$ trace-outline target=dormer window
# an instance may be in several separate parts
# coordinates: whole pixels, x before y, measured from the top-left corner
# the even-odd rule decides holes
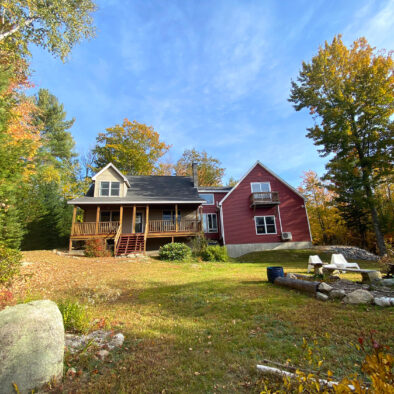
[[[110,181],[101,181],[100,184],[100,196],[119,196],[120,194],[120,182]]]

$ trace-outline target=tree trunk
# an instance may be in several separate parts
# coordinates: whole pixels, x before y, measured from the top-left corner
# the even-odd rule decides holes
[[[385,244],[383,235],[380,229],[378,215],[371,187],[370,186],[368,180],[363,176],[364,185],[372,218],[372,222],[376,238],[379,255],[382,256],[386,254],[387,252]]]

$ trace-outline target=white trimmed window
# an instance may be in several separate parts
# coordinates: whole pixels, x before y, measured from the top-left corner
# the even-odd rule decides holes
[[[120,182],[110,181],[101,181],[100,184],[100,196],[119,196],[120,194]]]
[[[199,197],[205,200],[206,202],[202,204],[204,205],[214,205],[214,194],[199,194]]]
[[[269,192],[271,191],[271,187],[269,182],[252,182],[251,185],[251,192],[254,193],[260,193]]]
[[[218,231],[217,218],[217,214],[215,213],[205,213],[207,214],[203,214],[203,224],[204,232],[207,233],[217,233]]]
[[[263,234],[275,234],[277,233],[276,229],[275,216],[255,216],[254,218],[255,220],[256,234],[260,235]]]

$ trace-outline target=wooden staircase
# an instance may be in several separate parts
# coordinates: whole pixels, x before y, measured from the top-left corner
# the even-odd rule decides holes
[[[144,252],[144,248],[145,244],[144,234],[130,234],[126,235],[121,235],[116,245],[116,256],[125,255],[135,253]]]

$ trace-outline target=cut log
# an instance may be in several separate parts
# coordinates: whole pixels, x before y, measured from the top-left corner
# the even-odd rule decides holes
[[[290,379],[295,379],[297,378],[297,374],[293,373],[283,370],[277,368],[271,367],[264,365],[257,365],[257,369],[262,373],[268,375],[273,375],[281,377],[286,377]],[[317,379],[318,381],[321,385],[325,385],[329,387],[334,387],[332,386],[338,385],[338,382],[333,381],[329,381],[325,379]],[[348,385],[349,389],[353,391],[355,389],[353,385]]]
[[[285,277],[277,277],[273,283],[282,286],[288,287],[312,294],[316,294],[320,282],[314,281],[309,281],[297,279],[293,279]]]

